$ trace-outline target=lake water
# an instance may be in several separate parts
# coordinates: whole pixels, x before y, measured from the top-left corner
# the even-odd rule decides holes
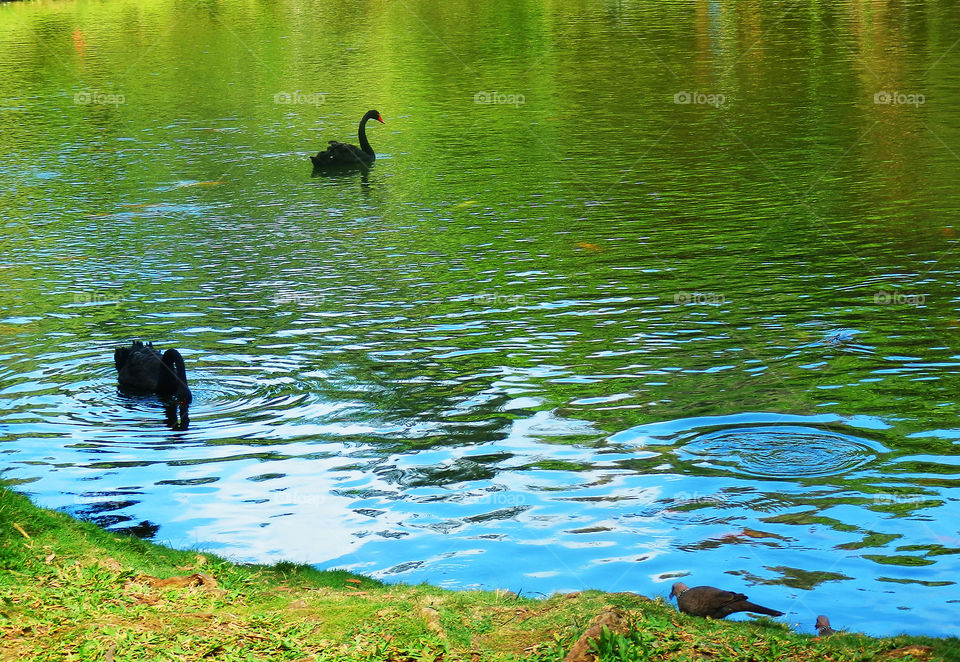
[[[822,612],[838,627],[871,633],[955,634],[960,570],[960,306],[958,248],[960,132],[960,16],[954,3],[574,2],[195,2],[7,2],[0,6],[0,243],[0,477],[43,505],[179,547],[195,547],[245,561],[290,560],[454,588],[503,588],[533,596],[592,588],[665,596],[675,578],[742,590],[807,633]],[[189,429],[170,429],[157,398],[128,396],[117,389],[111,350],[138,337],[184,353],[194,395]],[[333,139],[356,141],[357,120],[372,107],[384,116],[367,131],[378,158],[370,173],[313,177],[307,157]]]

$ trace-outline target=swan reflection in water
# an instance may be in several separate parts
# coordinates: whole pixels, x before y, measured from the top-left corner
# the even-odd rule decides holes
[[[174,431],[185,431],[189,429],[190,420],[189,413],[186,409],[181,409],[178,403],[161,397],[161,403],[163,407],[165,425]],[[123,401],[128,401],[130,408],[140,408],[146,399],[153,399],[156,395],[148,391],[127,386],[121,384],[117,387]]]
[[[361,164],[350,166],[342,166],[335,169],[329,168],[320,168],[314,167],[310,177],[314,178],[339,179],[353,176],[359,172],[360,178],[361,189],[366,192],[370,184],[368,175],[371,169],[371,165]]]

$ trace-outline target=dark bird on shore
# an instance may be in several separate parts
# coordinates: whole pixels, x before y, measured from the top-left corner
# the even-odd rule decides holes
[[[828,636],[839,633],[831,627],[828,617],[824,615],[817,615],[815,626],[819,636]]]
[[[721,619],[733,613],[740,612],[752,612],[776,617],[783,615],[783,612],[764,607],[747,601],[746,595],[707,586],[698,586],[690,588],[683,583],[677,582],[672,586],[671,597],[676,597],[679,610],[684,613],[708,618]]]
[[[358,130],[358,135],[360,146],[334,141],[329,141],[329,147],[315,156],[310,157],[315,169],[345,167],[370,166],[375,160],[376,156],[367,139],[365,131],[367,121],[373,119],[385,123],[380,114],[377,110],[369,110],[361,119]]]
[[[184,429],[188,426],[188,408],[192,401],[192,394],[187,384],[184,359],[176,349],[169,349],[161,355],[152,344],[134,340],[129,347],[119,347],[115,349],[114,356],[115,366],[118,372],[118,382],[122,386],[140,391],[154,393],[162,399],[167,407],[168,421],[176,425],[176,409],[179,408],[181,421],[179,426]]]

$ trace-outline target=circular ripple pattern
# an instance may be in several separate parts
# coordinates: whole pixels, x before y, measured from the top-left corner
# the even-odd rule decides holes
[[[779,478],[800,477],[816,477],[840,474],[863,466],[887,450],[875,442],[847,435],[801,426],[772,426],[726,429],[712,432],[698,437],[677,450],[677,454],[683,459],[694,462],[697,466],[741,473],[759,477]]]
[[[64,347],[63,351],[16,365],[7,377],[7,387],[0,395],[0,410],[14,412],[4,422],[6,432],[15,437],[30,438],[39,434],[60,435],[82,444],[139,445],[168,440],[173,432],[165,422],[163,403],[154,395],[128,391],[118,386],[112,355],[114,345]],[[291,434],[290,426],[326,421],[335,413],[350,407],[350,403],[325,401],[317,383],[296,377],[299,365],[269,378],[258,376],[243,365],[208,369],[196,366],[187,358],[189,384],[193,394],[189,429],[175,431],[180,443],[205,443],[212,439],[248,437],[254,434],[265,436],[280,428]],[[275,369],[268,356],[259,363],[268,369]]]

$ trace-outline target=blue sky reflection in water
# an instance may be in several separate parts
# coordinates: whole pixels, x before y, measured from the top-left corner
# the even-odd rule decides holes
[[[0,477],[44,504],[178,546],[195,546],[247,561],[291,560],[348,568],[391,580],[545,593],[591,588],[665,595],[674,578],[739,588],[809,630],[817,613],[842,614],[835,626],[874,633],[955,633],[950,613],[959,597],[957,275],[959,18],[950,3],[782,5],[716,2],[475,5],[468,3],[181,4],[152,2],[21,4],[0,6],[0,193],[5,211],[0,259]],[[170,431],[158,402],[118,392],[111,349],[136,337],[181,349],[195,394],[189,430]],[[378,162],[366,176],[311,177],[308,157],[332,139],[354,141],[357,122],[368,108],[379,108],[387,124],[368,127]]]

